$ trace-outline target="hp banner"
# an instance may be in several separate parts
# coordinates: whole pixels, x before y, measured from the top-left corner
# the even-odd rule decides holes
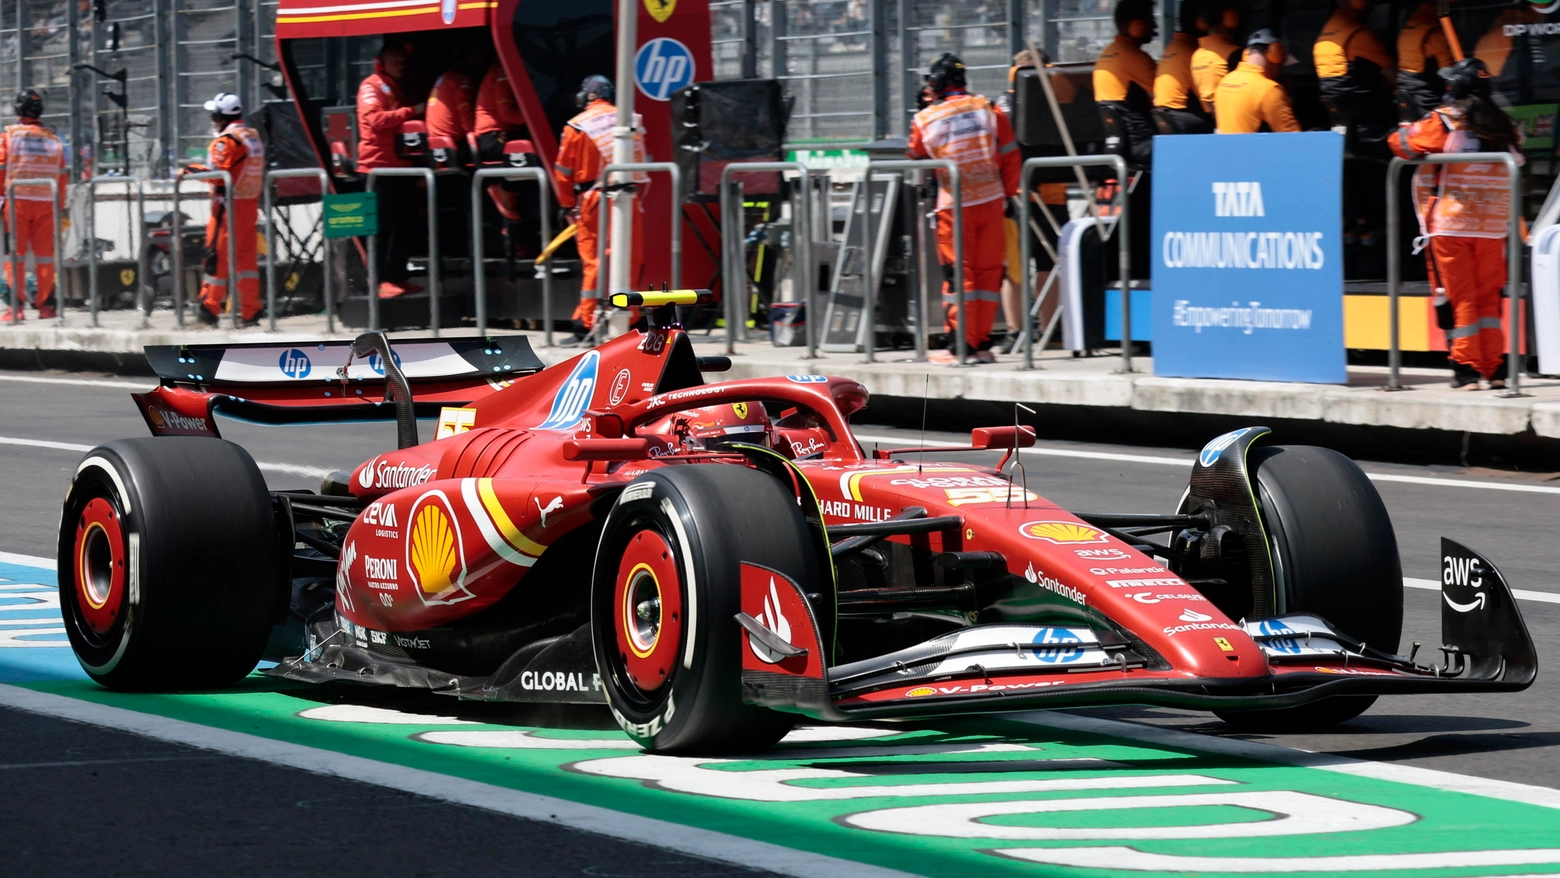
[[[1332,132],[1305,133],[1155,137],[1154,143],[1152,232],[1153,248],[1153,350],[1155,375],[1345,383],[1342,257],[1340,244],[1342,136]]]

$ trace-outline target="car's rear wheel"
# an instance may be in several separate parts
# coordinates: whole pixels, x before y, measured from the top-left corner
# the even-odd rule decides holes
[[[1314,613],[1367,645],[1392,653],[1398,649],[1403,619],[1403,580],[1394,529],[1386,509],[1372,482],[1350,458],[1329,449],[1311,446],[1268,446],[1251,450],[1248,465],[1273,556],[1279,613]],[[1222,720],[1241,727],[1294,729],[1327,727],[1356,717],[1372,705],[1376,696],[1335,696],[1297,707],[1275,710],[1217,712]]]
[[[283,577],[275,521],[266,486],[252,458],[239,446],[220,439],[169,437],[120,440],[92,449],[77,468],[63,507],[57,553],[59,591],[67,636],[82,667],[98,683],[121,690],[175,690],[227,685],[247,675],[258,663],[274,621]]]
[[[743,466],[714,464],[669,466],[646,474],[623,491],[606,520],[596,558],[591,600],[592,630],[597,663],[614,717],[633,739],[649,750],[708,753],[758,751],[775,743],[792,727],[797,717],[744,703],[741,696],[742,632],[734,617],[741,611],[740,568],[743,562],[766,566],[801,583],[818,582],[820,564],[795,498],[776,478]]]

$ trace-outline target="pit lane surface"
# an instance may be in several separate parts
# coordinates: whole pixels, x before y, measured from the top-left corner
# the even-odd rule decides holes
[[[0,851],[31,853],[6,874],[77,874],[79,864],[113,860],[124,873],[293,872],[301,863],[333,863],[332,871],[441,874],[488,863],[455,838],[503,838],[542,874],[742,874],[733,863],[797,874],[842,874],[845,860],[918,874],[1067,874],[1295,871],[1379,874],[1505,875],[1560,872],[1560,762],[1560,715],[1547,671],[1527,694],[1496,696],[1417,696],[1383,700],[1364,717],[1325,735],[1271,735],[1262,742],[1371,761],[1359,764],[1233,741],[1207,714],[1133,707],[804,733],[757,760],[716,761],[637,756],[599,715],[538,716],[414,694],[302,689],[255,681],[240,692],[168,697],[122,697],[82,683],[66,648],[0,648],[0,683],[0,704],[24,704],[35,712],[0,711],[0,734],[10,740],[0,770],[33,805],[24,817],[0,822]],[[1560,597],[1553,568],[1560,482],[1365,462],[1369,472],[1413,481],[1377,481],[1396,524],[1408,578],[1438,577],[1437,537],[1456,537],[1495,559],[1514,587]],[[0,402],[10,414],[0,432],[1,551],[52,556],[59,498],[83,445],[146,433],[123,387],[0,374]],[[1184,486],[1189,450],[1052,443],[1027,456],[1030,488],[1073,508],[1143,511],[1170,509]],[[252,450],[274,488],[312,484],[321,469],[347,469],[393,442],[391,425],[267,428],[224,422],[224,433]],[[47,641],[57,635],[20,635],[48,623],[51,570],[0,559],[0,639]],[[1408,589],[1405,640],[1438,643],[1439,601],[1433,590]],[[1542,656],[1555,655],[1560,605],[1521,600]],[[450,792],[441,777],[553,797],[526,805]],[[636,836],[581,805],[674,823]],[[721,863],[576,833],[568,827],[597,829],[715,858]],[[83,802],[136,804],[86,828],[75,818]],[[64,716],[152,734],[158,742],[61,720]],[[860,433],[918,444],[919,434],[863,426]],[[279,753],[244,741],[292,742],[300,752]],[[813,852],[836,860],[784,859],[783,849]],[[679,835],[679,825],[721,834],[714,839]],[[157,854],[172,847],[200,854],[192,859]],[[423,799],[417,791],[490,810]],[[319,753],[372,763],[333,764]],[[378,776],[385,764],[416,774]],[[929,445],[960,439],[932,433]]]

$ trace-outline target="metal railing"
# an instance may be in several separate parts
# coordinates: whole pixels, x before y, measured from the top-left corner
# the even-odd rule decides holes
[[[322,168],[299,168],[268,171],[265,178],[263,196],[263,208],[266,221],[265,238],[267,250],[267,296],[268,332],[276,332],[276,251],[273,193],[275,180],[294,178],[313,178],[319,181],[322,200],[325,194],[330,192],[329,177]],[[327,324],[327,333],[335,333],[334,314],[335,303],[333,275],[330,257],[331,239],[325,235],[325,216],[322,208],[319,224],[322,237],[322,249],[321,262],[324,300]]]
[[[183,327],[185,323],[183,290],[184,278],[184,253],[183,224],[180,210],[182,182],[219,181],[223,184],[224,212],[228,222],[226,283],[227,289],[227,306],[231,309],[233,329],[240,328],[241,308],[237,298],[237,283],[236,236],[232,233],[234,199],[231,173],[219,170],[195,173],[181,173],[174,178],[171,194],[172,207],[170,241],[172,264],[172,287],[177,326]]]
[[[1122,373],[1132,373],[1131,274],[1127,164],[1120,155],[1089,155],[1085,156],[1063,156],[1030,158],[1021,165],[1018,213],[1023,321],[1022,337],[1025,343],[1023,369],[1033,369],[1035,349],[1039,346],[1033,339],[1034,315],[1031,306],[1033,275],[1031,252],[1029,181],[1033,170],[1041,168],[1107,166],[1113,168],[1117,176],[1117,216],[1114,234],[1117,238],[1119,275],[1122,294]],[[1099,225],[1099,232],[1103,238],[1106,230]],[[1053,326],[1060,313],[1059,309],[1052,321]],[[1055,271],[1062,271],[1062,266],[1058,263]],[[1043,341],[1049,339],[1050,327]]]
[[[59,184],[55,178],[23,178],[11,177],[6,182],[5,190],[6,218],[11,247],[7,257],[11,270],[13,307],[19,312],[24,304],[25,290],[25,259],[18,260],[19,235],[15,212],[16,199],[13,193],[16,186],[47,186],[50,194],[51,220],[55,256],[49,257],[34,253],[35,265],[40,264],[46,259],[53,261],[56,267],[56,277],[54,294],[59,324],[64,326],[66,309],[61,306],[59,295],[62,285],[62,274],[59,269],[63,261],[60,232]]]
[[[723,262],[723,286],[726,293],[727,340],[726,353],[734,353],[738,323],[745,329],[746,321],[742,305],[746,302],[745,249],[740,212],[741,198],[732,198],[740,189],[740,184],[731,179],[738,174],[778,172],[794,172],[800,175],[792,192],[793,213],[797,218],[793,234],[792,275],[793,289],[798,282],[805,284],[801,300],[806,308],[805,331],[808,360],[816,357],[816,281],[811,265],[812,253],[809,171],[801,162],[781,162],[730,163],[723,169],[720,182],[721,216],[727,224],[736,218],[736,224],[723,235],[728,251]]]
[[[670,200],[671,238],[671,252],[670,281],[673,288],[681,287],[683,202],[680,168],[673,162],[644,162],[636,163],[608,164],[602,171],[600,179],[610,181],[613,173],[652,172],[667,172],[671,178],[672,191]],[[598,245],[597,300],[610,302],[610,293],[627,291],[602,290],[598,288],[610,284],[608,234],[609,200],[616,197],[615,193],[607,192],[598,204]]]
[[[1520,390],[1520,367],[1522,251],[1521,218],[1521,168],[1515,156],[1506,152],[1477,152],[1469,153],[1433,154],[1414,160],[1394,157],[1389,164],[1386,186],[1387,214],[1387,271],[1389,322],[1389,369],[1387,391],[1405,390],[1401,382],[1400,318],[1398,304],[1401,281],[1401,233],[1398,209],[1399,179],[1402,168],[1409,165],[1436,165],[1482,163],[1500,163],[1506,165],[1511,199],[1508,211],[1507,252],[1507,330],[1509,347],[1507,389],[1499,395],[1503,397],[1524,397]]]
[[[543,249],[551,242],[551,179],[544,168],[487,168],[478,170],[472,175],[471,198],[471,239],[476,328],[479,334],[485,334],[487,329],[487,306],[484,240],[482,229],[483,193],[483,181],[490,179],[535,179],[538,184],[541,234]],[[552,292],[553,288],[551,264],[539,263],[538,267],[542,272],[543,306],[543,319],[546,347],[553,347]],[[512,248],[515,242],[511,241],[507,245]]]
[[[133,245],[139,244],[136,250],[138,302],[150,294],[147,285],[148,230],[145,221],[144,182],[139,176],[124,176],[94,176],[85,182],[88,204],[88,212],[85,231],[88,269],[89,304],[92,327],[99,327],[99,313],[100,305],[96,214],[97,216],[96,186],[101,183],[134,184],[137,222],[132,222],[127,232]],[[139,235],[135,234],[137,225],[140,230]]]
[[[966,337],[969,321],[965,308],[964,279],[963,265],[965,249],[961,174],[956,163],[949,159],[870,160],[866,167],[866,179],[869,186],[874,172],[901,170],[943,170],[948,174],[951,204],[954,256],[952,284],[957,318],[955,333],[956,365],[963,365],[968,353]],[[863,263],[864,300],[862,319],[868,322],[865,337],[865,362],[875,362],[875,338],[877,293],[873,267],[874,231],[871,219],[870,193],[866,205],[866,224],[863,237],[864,256]],[[917,322],[918,350],[922,348],[927,333],[928,317],[926,308],[918,308]]]
[[[376,180],[388,177],[420,178],[425,180],[428,221],[428,282],[430,333],[436,337],[440,335],[440,309],[441,280],[440,251],[438,237],[438,219],[437,196],[434,172],[428,168],[374,168],[367,173],[366,192],[374,192]],[[378,263],[378,233],[367,236],[368,308],[368,330],[379,330]]]

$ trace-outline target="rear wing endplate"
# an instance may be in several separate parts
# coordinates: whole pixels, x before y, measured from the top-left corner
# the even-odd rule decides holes
[[[352,340],[271,342],[251,344],[157,345],[144,347],[148,363],[164,384],[198,385],[208,388],[319,386],[345,380],[383,382],[385,373],[378,354],[352,359]],[[498,337],[424,338],[393,341],[394,358],[413,387],[419,383],[503,380],[539,371],[544,367],[525,336]]]

